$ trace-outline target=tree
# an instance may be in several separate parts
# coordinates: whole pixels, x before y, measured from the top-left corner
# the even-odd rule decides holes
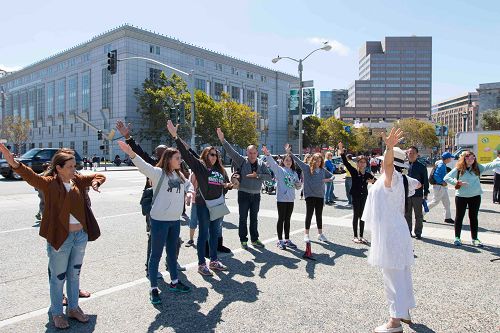
[[[493,109],[482,113],[481,124],[484,130],[500,130],[500,109]]]
[[[138,102],[138,111],[142,116],[142,125],[138,132],[140,138],[157,142],[171,142],[170,136],[165,129],[166,123],[169,118],[175,124],[179,124],[179,135],[185,137],[189,135],[191,114],[190,109],[190,94],[187,89],[187,83],[179,76],[173,73],[169,78],[162,72],[157,80],[146,79],[142,85],[142,89],[136,88],[135,95]]]
[[[246,147],[251,144],[258,145],[258,139],[256,125],[256,113],[247,105],[238,103],[230,98],[229,94],[223,93],[222,96],[221,101],[218,103],[222,111],[222,116],[221,120],[222,124],[221,128],[225,134],[226,140],[232,144],[235,144],[241,147]],[[215,127],[211,130],[215,132]]]
[[[358,128],[354,128],[352,131],[354,137],[353,144],[350,148],[353,151],[360,152],[370,152],[375,149],[381,147],[381,136],[371,133],[370,129],[364,126]]]
[[[214,146],[220,145],[220,142],[217,136],[215,129],[219,127],[223,128],[223,121],[224,113],[220,104],[215,101],[208,95],[202,91],[197,90],[195,94],[196,112],[196,134],[202,138],[203,138],[203,143],[207,143]]]
[[[14,151],[19,153],[20,146],[28,142],[30,133],[31,124],[30,120],[26,119],[23,120],[21,116],[8,116],[4,118],[2,129],[1,137],[6,139],[14,144]]]
[[[310,116],[303,119],[303,140],[302,144],[303,148],[306,147],[316,147],[321,145],[322,143],[318,137],[318,129],[324,120],[315,116]]]
[[[325,120],[323,120],[317,131],[317,138],[320,145],[324,145],[334,147],[341,141],[350,145],[354,143],[354,136],[346,132],[345,128],[348,124],[332,116]]]
[[[393,124],[393,127],[398,127],[402,129],[404,133],[404,142],[403,146],[407,147],[411,146],[422,147],[429,147],[438,146],[439,142],[438,138],[435,133],[435,128],[434,124],[424,121],[413,118],[405,118]]]

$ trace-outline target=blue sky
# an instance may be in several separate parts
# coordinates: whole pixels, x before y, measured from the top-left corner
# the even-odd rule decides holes
[[[42,1],[4,1],[1,6],[2,18],[0,22],[0,69],[13,69],[22,67],[89,39],[95,35],[124,23],[128,23],[167,35],[226,54],[293,74],[297,72],[297,64],[283,60],[274,65],[270,60],[277,55],[301,58],[325,41],[330,41],[334,47],[330,52],[318,52],[304,62],[304,80],[314,79],[317,90],[344,88],[357,78],[358,50],[366,40],[382,40],[386,36],[433,36],[433,102],[469,91],[475,91],[479,83],[500,82],[500,1],[488,0],[479,2],[458,0],[450,1],[391,1],[387,0],[365,1],[232,0],[212,1],[195,0],[187,1],[101,1],[69,2],[46,0]]]

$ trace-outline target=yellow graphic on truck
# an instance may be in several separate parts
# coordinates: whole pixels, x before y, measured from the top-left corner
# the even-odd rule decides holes
[[[478,150],[477,159],[478,163],[482,164],[484,163],[488,163],[492,161],[496,158],[497,151],[500,151],[500,135],[487,135],[478,134]]]

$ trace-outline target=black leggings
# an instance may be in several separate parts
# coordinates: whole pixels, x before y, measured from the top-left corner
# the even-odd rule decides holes
[[[367,197],[367,195],[354,195],[353,197],[352,195],[353,215],[352,225],[353,227],[354,237],[358,238],[358,231],[357,233],[358,225],[358,220],[359,222],[359,235],[362,239],[363,238],[364,228],[365,222],[361,219],[364,209]]]
[[[469,215],[470,224],[471,236],[473,240],[477,239],[478,229],[478,214],[480,206],[481,200],[481,196],[479,195],[468,198],[455,196],[456,211],[455,224],[454,223],[455,231],[455,237],[461,238],[460,237],[463,221],[465,214],[467,206],[469,210],[468,216]]]
[[[277,202],[278,215],[277,230],[278,239],[282,241],[283,228],[285,235],[285,239],[288,240],[290,231],[290,221],[294,206],[294,202]]]
[[[306,203],[306,210],[305,229],[308,230],[310,229],[312,217],[313,213],[315,213],[317,226],[318,229],[322,229],[322,214],[324,203],[324,198],[310,197],[309,197],[305,199]]]

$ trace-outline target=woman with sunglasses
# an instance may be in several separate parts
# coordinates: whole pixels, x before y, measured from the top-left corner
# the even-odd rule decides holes
[[[199,233],[197,241],[198,271],[201,275],[208,276],[213,275],[211,271],[224,271],[228,268],[218,260],[217,248],[223,217],[213,220],[210,219],[210,215],[205,200],[211,200],[218,199],[234,186],[230,181],[220,159],[218,151],[213,147],[207,147],[201,152],[199,160],[187,150],[182,141],[177,135],[177,127],[168,119],[167,128],[169,132],[174,139],[182,157],[195,175],[198,184],[198,188],[195,199],[197,216],[199,227]],[[210,262],[208,268],[205,259],[205,243],[208,237],[209,244],[209,252]]]
[[[454,169],[449,172],[444,178],[444,181],[454,186],[456,190],[455,200],[456,208],[456,214],[454,226],[455,230],[455,239],[454,244],[461,247],[462,243],[460,238],[464,216],[467,208],[469,209],[469,215],[472,243],[473,246],[482,247],[482,243],[478,238],[478,214],[481,202],[482,189],[481,188],[480,177],[483,172],[500,167],[500,161],[495,161],[485,164],[479,164],[474,153],[470,151],[466,151],[461,156]]]

